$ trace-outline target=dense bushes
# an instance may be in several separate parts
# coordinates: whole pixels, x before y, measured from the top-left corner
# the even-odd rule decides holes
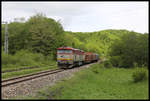
[[[110,56],[110,61],[114,67],[120,67],[121,65],[121,57],[119,56],[112,56],[111,58]]]
[[[107,60],[100,63],[94,64],[93,64],[91,68],[90,68],[92,72],[95,72],[93,73],[98,74],[100,71],[99,72],[100,68],[106,68],[107,69],[112,67],[112,65],[110,61]]]
[[[30,65],[34,66],[43,65],[47,65],[51,64],[52,59],[46,57],[39,53],[33,53],[29,51],[25,50],[19,50],[21,51],[17,51],[16,54],[12,55],[8,54],[4,54],[3,50],[2,53],[2,66],[3,68],[20,66],[32,66]]]
[[[106,68],[112,68],[113,67],[110,61],[108,60],[105,61],[101,63],[105,65],[103,66]]]
[[[140,81],[148,79],[147,78],[147,70],[144,68],[136,68],[132,75],[134,83],[135,82],[140,82]]]
[[[100,68],[96,67],[92,69],[93,72],[97,74],[99,73],[99,69]]]
[[[99,72],[99,67],[100,69],[99,64],[94,64],[94,66],[93,64],[91,68],[90,68],[92,72],[94,72],[96,74],[100,73]]]
[[[119,40],[113,41],[115,42],[111,45],[111,49],[110,54],[111,58],[110,59],[113,65],[113,66],[120,67],[126,67],[124,68],[134,67],[134,63],[138,63],[137,64],[139,67],[143,65],[144,63],[147,67],[148,65],[148,34],[141,34],[133,32],[131,32],[121,36]]]

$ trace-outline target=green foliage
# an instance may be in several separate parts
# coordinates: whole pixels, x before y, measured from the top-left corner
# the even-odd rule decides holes
[[[19,71],[14,72],[2,73],[2,79],[5,79],[15,77],[24,75],[38,72],[46,70],[53,69],[57,68],[57,66],[50,66],[42,65],[44,66],[40,65],[40,67],[38,64],[39,67],[31,69],[27,69]],[[14,66],[14,64],[11,70],[14,69],[15,69]],[[51,62],[53,61],[48,61]],[[19,68],[19,67],[18,66],[18,68]],[[8,69],[7,68],[7,70],[8,70]]]
[[[142,81],[147,79],[147,70],[144,68],[136,68],[132,75],[133,79],[133,80],[135,83],[138,82]]]
[[[53,54],[56,55],[55,52],[56,54],[56,49],[62,45],[63,45],[63,38],[60,37],[62,37],[64,32],[63,33],[63,29],[62,27],[59,23],[54,20],[50,18],[48,18],[42,15],[42,14],[38,14],[30,18],[26,24],[27,24],[29,28],[28,29],[29,32],[31,36],[31,44],[30,48],[31,47],[33,52],[41,53],[45,55],[45,56],[49,54]]]
[[[8,67],[10,65],[18,65],[22,66],[34,64],[34,61],[32,59],[32,55],[30,55],[33,53],[29,53],[31,54],[25,52],[26,51],[19,51],[18,53],[13,55],[7,54],[2,53],[2,67],[5,68],[3,67]]]
[[[99,66],[99,68],[105,68],[104,64],[102,63],[98,64]]]
[[[21,49],[25,49],[27,44],[26,41],[27,35],[26,37],[25,24],[23,23],[17,22],[13,22],[9,24],[8,25],[8,34],[9,38],[8,43],[9,45],[8,50],[9,48],[9,53],[14,54],[15,54],[15,52]]]
[[[110,61],[108,60],[105,61],[101,63],[105,65],[103,66],[106,68],[112,68],[112,65]]]
[[[120,67],[121,65],[121,57],[119,56],[112,56],[111,58],[110,56],[110,61],[112,65],[112,66],[116,67]]]
[[[115,41],[114,42],[111,47],[110,56],[112,57],[111,60],[114,66],[129,67],[134,67],[134,63],[136,62],[138,66],[142,66],[142,64],[144,64],[148,65],[148,34],[141,34],[134,32],[130,32],[125,34],[121,36],[120,35],[120,39]],[[120,60],[120,61],[117,60],[121,59]]]
[[[8,24],[9,40],[9,52],[10,54],[14,54],[18,51],[22,49],[26,49],[32,51],[32,52],[41,53],[46,56],[47,55],[52,54],[56,56],[56,49],[61,46],[64,45],[65,45],[65,39],[63,38],[64,34],[64,32],[63,28],[60,23],[50,18],[47,18],[44,14],[40,13],[37,14],[29,18],[29,20],[25,22],[12,22]],[[2,29],[2,45],[4,45],[4,30],[5,26],[3,24]],[[53,58],[55,59],[54,56]]]
[[[17,51],[15,55],[19,60],[18,63],[20,65],[25,65],[29,64],[30,65],[37,65],[41,63],[43,60],[44,62],[44,56],[42,54],[38,53],[33,53],[26,50],[19,50],[21,51]]]
[[[96,74],[98,74],[100,69],[99,70],[99,65],[97,64],[95,64],[91,66],[91,70]]]
[[[4,38],[5,28],[5,24],[2,24],[1,27],[1,45],[4,46]]]
[[[87,32],[65,32],[66,36],[67,36],[66,40],[68,41],[67,44],[68,42],[68,46],[72,46],[72,47],[81,49],[85,51],[88,51],[97,53],[102,57],[108,56],[109,48],[113,40],[117,38],[118,37],[109,34],[105,34],[108,32],[106,31],[107,32],[103,31],[104,32],[98,31],[100,32],[89,32],[91,33]],[[73,40],[70,40],[71,39]]]
[[[135,61],[133,64],[134,69],[135,68],[139,66],[138,65]]]
[[[65,46],[69,46],[74,48],[78,48],[83,50],[86,52],[93,52],[99,54],[101,58],[106,58],[110,57],[110,60],[113,66],[118,67],[133,67],[134,63],[135,62],[136,62],[138,66],[142,66],[144,63],[146,67],[147,66],[148,66],[148,33],[143,34],[131,31],[125,30],[117,30],[111,29],[93,32],[78,32],[64,31],[64,30],[61,24],[53,19],[46,17],[44,14],[40,13],[35,14],[37,15],[32,16],[25,22],[12,22],[8,24],[9,40],[9,52],[10,54],[14,54],[18,51],[22,50],[28,50],[34,53],[39,53],[45,56],[49,56],[54,60],[56,60],[56,51],[58,47]],[[4,38],[5,26],[6,25],[2,24],[2,46],[4,46]],[[14,62],[15,64],[15,58],[14,60],[13,64]]]
[[[5,54],[3,50],[2,53],[2,64],[5,65],[10,64],[8,63],[12,64],[15,63],[10,60],[13,60],[14,62],[14,59],[12,59],[12,56],[8,54]]]
[[[18,67],[25,66],[32,66],[47,65],[51,65],[52,58],[47,56],[46,58],[44,55],[43,55],[39,53],[33,53],[27,50],[19,50],[21,51],[17,51],[14,55],[9,54],[5,54],[3,50],[2,53],[2,69],[8,68],[12,68],[16,67],[20,66]]]
[[[96,64],[98,65],[92,65],[92,67],[82,70],[81,71],[76,73],[71,79],[66,78],[64,81],[57,82],[54,86],[44,87],[44,88],[39,90],[38,92],[42,92],[42,94],[40,93],[35,94],[35,96],[29,96],[25,98],[40,99],[84,99],[109,99],[107,100],[114,99],[122,100],[129,99],[135,99],[133,100],[140,99],[148,99],[149,97],[149,86],[147,81],[143,82],[135,83],[132,82],[132,78],[131,76],[134,69],[114,68],[107,69],[103,68],[99,68],[99,73],[95,73],[90,69],[94,68],[93,66],[97,66],[101,64]],[[48,94],[55,94],[52,96],[48,96]],[[54,93],[55,92],[59,92],[58,93]],[[52,92],[54,92],[53,93],[49,93]]]

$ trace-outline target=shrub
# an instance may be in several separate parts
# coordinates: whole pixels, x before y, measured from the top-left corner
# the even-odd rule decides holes
[[[21,66],[32,65],[36,65],[35,61],[36,62],[38,62],[34,60],[34,56],[35,58],[34,54],[36,53],[32,53],[26,50],[19,50],[21,51],[17,51],[15,55],[15,56],[18,60],[18,63],[17,64]]]
[[[103,62],[105,68],[111,68],[112,66],[111,62],[107,60]]]
[[[134,69],[135,68],[139,66],[138,65],[135,61],[133,64]]]
[[[99,73],[99,69],[96,67],[92,69],[93,72],[97,74]]]
[[[14,64],[15,65],[18,61],[18,59],[12,55],[8,54],[5,54],[3,51],[2,54],[2,63],[3,65]]]
[[[99,64],[94,64],[94,66],[93,64],[91,68],[89,69],[93,70],[91,71],[97,74],[99,73]]]
[[[5,54],[3,51],[2,53],[2,63],[3,65],[7,65],[9,63],[8,59],[10,59],[8,54]]]
[[[16,54],[13,55],[9,54],[4,54],[3,50],[2,53],[2,65],[3,67],[7,67],[11,65],[17,66],[21,66],[36,65],[42,65],[40,64],[44,63],[48,61],[49,63],[49,60],[45,60],[43,55],[39,53],[33,53],[29,51],[25,50],[19,50],[21,51],[17,51]]]
[[[145,68],[136,68],[132,75],[134,82],[137,82],[147,79],[147,72]]]
[[[121,57],[119,56],[112,56],[110,59],[110,61],[114,67],[118,67],[121,66]]]
[[[102,63],[100,63],[99,66],[99,68],[104,68],[104,64]]]

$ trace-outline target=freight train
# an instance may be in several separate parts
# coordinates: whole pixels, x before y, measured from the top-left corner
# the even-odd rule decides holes
[[[81,65],[89,63],[96,62],[99,60],[99,55],[95,53],[89,52],[84,52],[83,50],[77,49],[70,47],[59,47],[61,48],[57,48],[57,63],[59,68],[71,68],[75,66],[81,66]]]

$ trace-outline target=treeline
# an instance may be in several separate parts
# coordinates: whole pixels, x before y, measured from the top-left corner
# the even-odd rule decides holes
[[[110,30],[106,30],[94,32],[72,32],[66,32],[67,37],[70,37],[67,39],[71,39],[72,43],[74,47],[82,49],[88,51],[95,52],[99,54],[101,58],[105,58],[109,59],[109,62],[115,67],[125,67],[144,66],[148,66],[148,60],[149,56],[148,49],[148,33],[138,33],[133,31],[123,30],[118,30],[108,29]]]
[[[54,20],[55,19],[48,18],[42,14],[37,14],[31,17],[25,22],[13,22],[9,24],[8,23],[9,35],[9,54],[14,54],[18,51],[22,50],[26,50],[30,51],[34,53],[40,53],[44,55],[45,56],[52,56],[55,61],[56,59],[56,49],[59,47],[64,46],[68,46],[81,49],[85,51],[89,51],[94,52],[99,54],[102,59],[105,58],[109,59],[113,66],[118,67],[132,67],[135,65],[140,66],[144,65],[147,66],[148,64],[148,33],[144,33],[144,34],[126,30],[116,30],[112,29],[99,31],[95,32],[78,32],[64,31],[63,27],[62,26],[59,22]],[[2,25],[2,46],[4,46],[4,25]]]
[[[39,13],[34,16],[30,17],[30,18],[28,21],[24,22],[13,22],[9,24],[8,23],[9,41],[9,54],[14,54],[18,51],[23,49],[28,50],[32,52],[39,53],[41,53],[46,56],[51,54],[55,55],[55,56],[52,57],[56,57],[56,49],[61,46],[64,45],[64,40],[63,38],[64,34],[64,30],[60,23],[54,20],[55,19],[48,18],[41,13]],[[4,47],[4,26],[2,26],[2,44]]]

